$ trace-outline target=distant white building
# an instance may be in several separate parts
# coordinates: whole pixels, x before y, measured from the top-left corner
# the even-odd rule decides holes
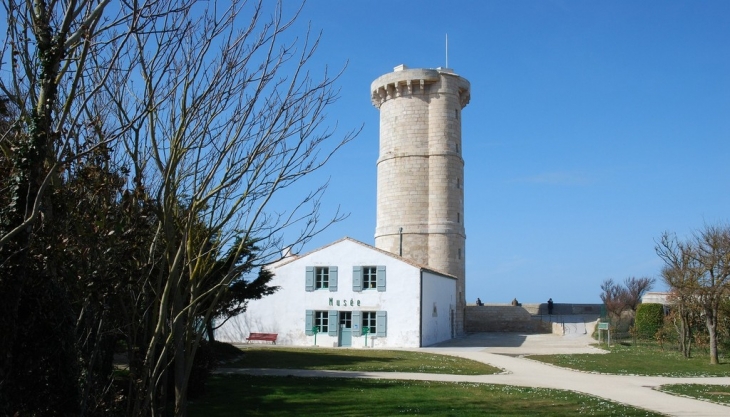
[[[666,305],[670,305],[669,297],[671,296],[671,292],[647,292],[642,298],[641,302],[645,304],[649,303],[653,303]]]
[[[278,333],[277,345],[314,346],[315,336],[313,329],[317,326],[316,342],[318,346],[364,347],[366,343],[365,328],[367,333],[367,346],[384,347],[418,347],[431,345],[452,338],[455,330],[456,278],[433,270],[393,254],[349,238],[345,238],[304,255],[286,258],[271,267],[274,277],[270,285],[280,286],[279,291],[260,300],[250,301],[246,312],[228,321],[215,333],[218,340],[233,342],[244,342],[249,333]]]

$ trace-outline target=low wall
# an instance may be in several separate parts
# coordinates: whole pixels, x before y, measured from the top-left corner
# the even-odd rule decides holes
[[[584,304],[562,303],[554,303],[553,308],[553,315],[563,315],[600,314],[603,304]],[[536,303],[534,304],[523,304],[522,306],[526,309],[533,315],[548,315],[548,308],[547,303]]]
[[[586,321],[579,317],[568,317],[575,316],[597,317],[601,313],[602,304],[583,304],[555,303],[553,307],[553,314],[548,316],[547,303],[525,304],[515,306],[508,304],[486,304],[480,307],[473,304],[467,304],[465,318],[465,332],[511,332],[534,333],[547,333],[564,334],[564,322]]]
[[[519,306],[466,306],[465,328],[466,332],[515,332],[538,333],[552,333],[552,323],[541,321],[539,317],[533,317],[528,310]]]

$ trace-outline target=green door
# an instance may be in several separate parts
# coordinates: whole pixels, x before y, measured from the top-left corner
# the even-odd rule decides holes
[[[352,312],[341,311],[339,314],[339,324],[340,328],[339,335],[339,346],[344,347],[350,347],[352,344]]]

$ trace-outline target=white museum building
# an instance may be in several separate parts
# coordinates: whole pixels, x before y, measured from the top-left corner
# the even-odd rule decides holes
[[[229,320],[218,329],[215,336],[222,341],[243,342],[253,333],[277,334],[276,344],[301,346],[404,347],[428,346],[464,334],[465,282],[464,163],[461,142],[461,111],[470,102],[470,83],[447,68],[412,69],[400,64],[390,73],[378,77],[370,86],[371,103],[380,111],[380,150],[377,162],[377,189],[375,247],[347,238],[300,256],[292,255],[268,266],[274,276],[270,284],[281,288],[277,292],[260,300],[251,300],[244,313]]]
[[[430,345],[453,338],[456,297],[456,278],[430,269],[388,252],[349,238],[345,238],[301,256],[292,255],[269,267],[274,274],[271,284],[280,287],[278,291],[259,300],[251,300],[245,313],[231,319],[216,331],[216,338],[223,341],[243,342],[250,333],[277,333],[277,345],[313,346],[316,342],[317,346],[368,347],[418,347]]]

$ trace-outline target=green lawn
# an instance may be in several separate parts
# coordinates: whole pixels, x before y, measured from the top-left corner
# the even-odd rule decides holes
[[[382,416],[405,415],[460,416],[549,416],[582,415],[607,416],[611,415],[632,416],[654,416],[658,414],[567,391],[483,384],[410,381],[323,378],[269,377],[241,375],[214,375],[208,385],[208,394],[203,398],[189,404],[190,417],[216,417],[240,415],[255,416]]]
[[[675,384],[671,385],[665,385],[660,387],[659,390],[668,393],[678,395],[682,395],[694,398],[706,400],[727,405],[730,405],[730,385],[712,385],[690,384]]]
[[[684,359],[679,352],[667,349],[663,350],[655,346],[637,346],[615,345],[609,349],[611,353],[605,354],[545,355],[534,355],[529,358],[563,367],[585,371],[624,375],[636,375],[682,377],[725,376],[730,376],[730,363],[724,362],[718,365],[710,365],[708,356],[699,354],[689,359]]]
[[[408,351],[388,350],[299,348],[244,348],[243,357],[225,365],[225,367],[328,370],[362,371],[367,372],[410,372],[467,375],[478,375],[500,373],[500,369],[478,362],[457,357]]]
[[[483,384],[411,381],[320,378],[274,377],[239,375],[213,375],[207,385],[207,395],[190,403],[190,416],[268,415],[317,416],[428,415],[451,416],[534,415],[539,416],[584,415],[658,415],[647,411],[568,391]],[[226,367],[330,370],[415,372],[472,375],[498,373],[499,369],[474,361],[449,356],[394,350],[252,347],[242,349],[242,354],[236,360],[236,351],[229,347]],[[573,369],[607,373],[664,376],[730,376],[730,364],[710,365],[706,354],[686,360],[677,352],[652,346],[636,346],[614,345],[606,355],[538,355],[529,358]],[[661,391],[730,404],[730,386],[687,385],[663,385]]]

